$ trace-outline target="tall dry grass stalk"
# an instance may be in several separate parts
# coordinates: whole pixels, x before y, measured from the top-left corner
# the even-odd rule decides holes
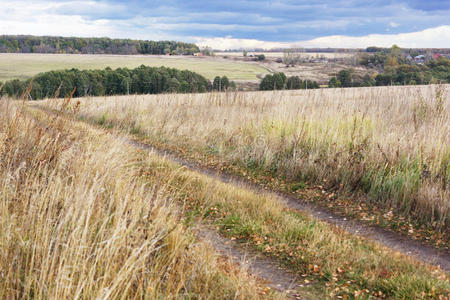
[[[386,87],[265,92],[182,95],[131,96],[83,99],[79,117],[93,119],[103,125],[121,127],[133,133],[145,134],[155,140],[189,149],[196,152],[214,154],[231,163],[239,163],[251,168],[265,171],[292,182],[307,181],[321,184],[325,181],[328,188],[336,188],[347,191],[363,191],[369,201],[413,219],[438,227],[446,226],[449,220],[450,198],[450,103],[448,99],[449,85],[431,86]]]
[[[144,157],[120,141],[99,132],[93,132],[59,119],[45,121],[45,126],[41,127],[15,104],[0,98],[0,299],[20,298],[49,299],[83,298],[114,299],[132,298],[147,299],[185,298],[234,299],[260,298],[255,282],[242,271],[220,259],[206,243],[196,241],[195,236],[180,222],[178,210],[165,186],[148,186],[140,178],[140,162]]]

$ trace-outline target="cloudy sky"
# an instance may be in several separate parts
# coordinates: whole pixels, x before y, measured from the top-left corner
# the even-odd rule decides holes
[[[195,42],[202,46],[208,45],[218,49],[249,47],[261,47],[265,48],[293,46],[316,47],[346,47],[389,46],[396,43],[403,47],[450,47],[450,0],[413,0],[409,1],[379,0],[364,1],[360,0],[281,0],[275,1],[253,0],[227,1],[181,0],[151,1],[147,0],[136,1],[102,0],[79,1],[53,0],[0,0],[0,34],[62,35],[66,36],[128,38],[161,40],[170,39]]]

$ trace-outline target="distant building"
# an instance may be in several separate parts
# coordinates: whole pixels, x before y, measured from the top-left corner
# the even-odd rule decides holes
[[[328,60],[324,58],[317,58],[310,61],[313,63],[328,63]]]
[[[435,53],[433,56],[434,59],[436,60],[440,58],[440,57],[444,57],[450,59],[450,54],[447,54]]]
[[[420,64],[420,63],[424,63],[425,61],[425,56],[423,55],[419,55],[414,57],[414,62]]]

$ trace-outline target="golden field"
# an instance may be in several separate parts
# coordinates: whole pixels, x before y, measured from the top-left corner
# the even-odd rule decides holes
[[[130,298],[173,299],[198,297],[224,299],[258,299],[263,297],[254,281],[245,271],[220,258],[209,244],[196,240],[194,233],[180,222],[180,211],[165,186],[150,186],[140,179],[145,158],[130,146],[103,133],[59,119],[44,119],[41,125],[17,104],[1,99],[0,107],[0,230],[0,299],[55,299]]]
[[[261,171],[275,179],[282,178],[296,187],[316,182],[333,189],[366,195],[365,201],[373,201],[389,210],[446,226],[447,180],[436,180],[448,160],[448,115],[447,86],[238,93],[104,97],[65,101],[57,99],[28,103],[0,99],[0,136],[0,270],[0,298],[56,298],[241,299],[282,298],[286,296],[266,288],[266,283],[216,251],[217,246],[197,236],[197,228],[206,227],[218,232],[238,247],[248,247],[288,268],[298,283],[292,287],[299,296],[315,299],[384,299],[447,298],[450,285],[448,274],[436,267],[428,265],[290,209],[274,195],[257,193],[243,186],[238,187],[185,168],[159,155],[135,148],[127,131],[143,140],[158,142],[194,153],[217,157],[248,170]],[[375,189],[375,184],[387,184],[400,175],[405,179],[388,189]],[[413,183],[414,164],[419,155],[421,166],[418,183]],[[376,172],[385,172],[380,183],[374,180]],[[407,193],[432,205],[406,197]],[[431,197],[434,188],[441,197]],[[373,191],[362,184],[374,185]]]
[[[220,94],[129,96],[82,99],[78,116],[145,136],[154,141],[158,141],[197,153],[204,153],[218,157],[225,162],[242,165],[245,169],[261,171],[296,185],[306,182],[324,185],[327,189],[361,193],[366,196],[366,201],[406,218],[438,228],[445,228],[448,224],[450,201],[449,183],[450,179],[450,103],[448,99],[449,85],[436,86],[379,87],[369,88],[331,89],[242,93],[237,92]]]

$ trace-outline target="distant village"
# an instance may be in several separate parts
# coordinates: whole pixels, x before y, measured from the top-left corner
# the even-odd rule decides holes
[[[409,55],[406,57],[407,61],[411,63],[422,64],[429,60],[434,59],[436,60],[440,58],[441,57],[445,57],[449,59],[450,59],[450,54],[445,54],[435,53],[432,55],[422,55],[424,54],[419,55],[412,57],[414,56]]]

